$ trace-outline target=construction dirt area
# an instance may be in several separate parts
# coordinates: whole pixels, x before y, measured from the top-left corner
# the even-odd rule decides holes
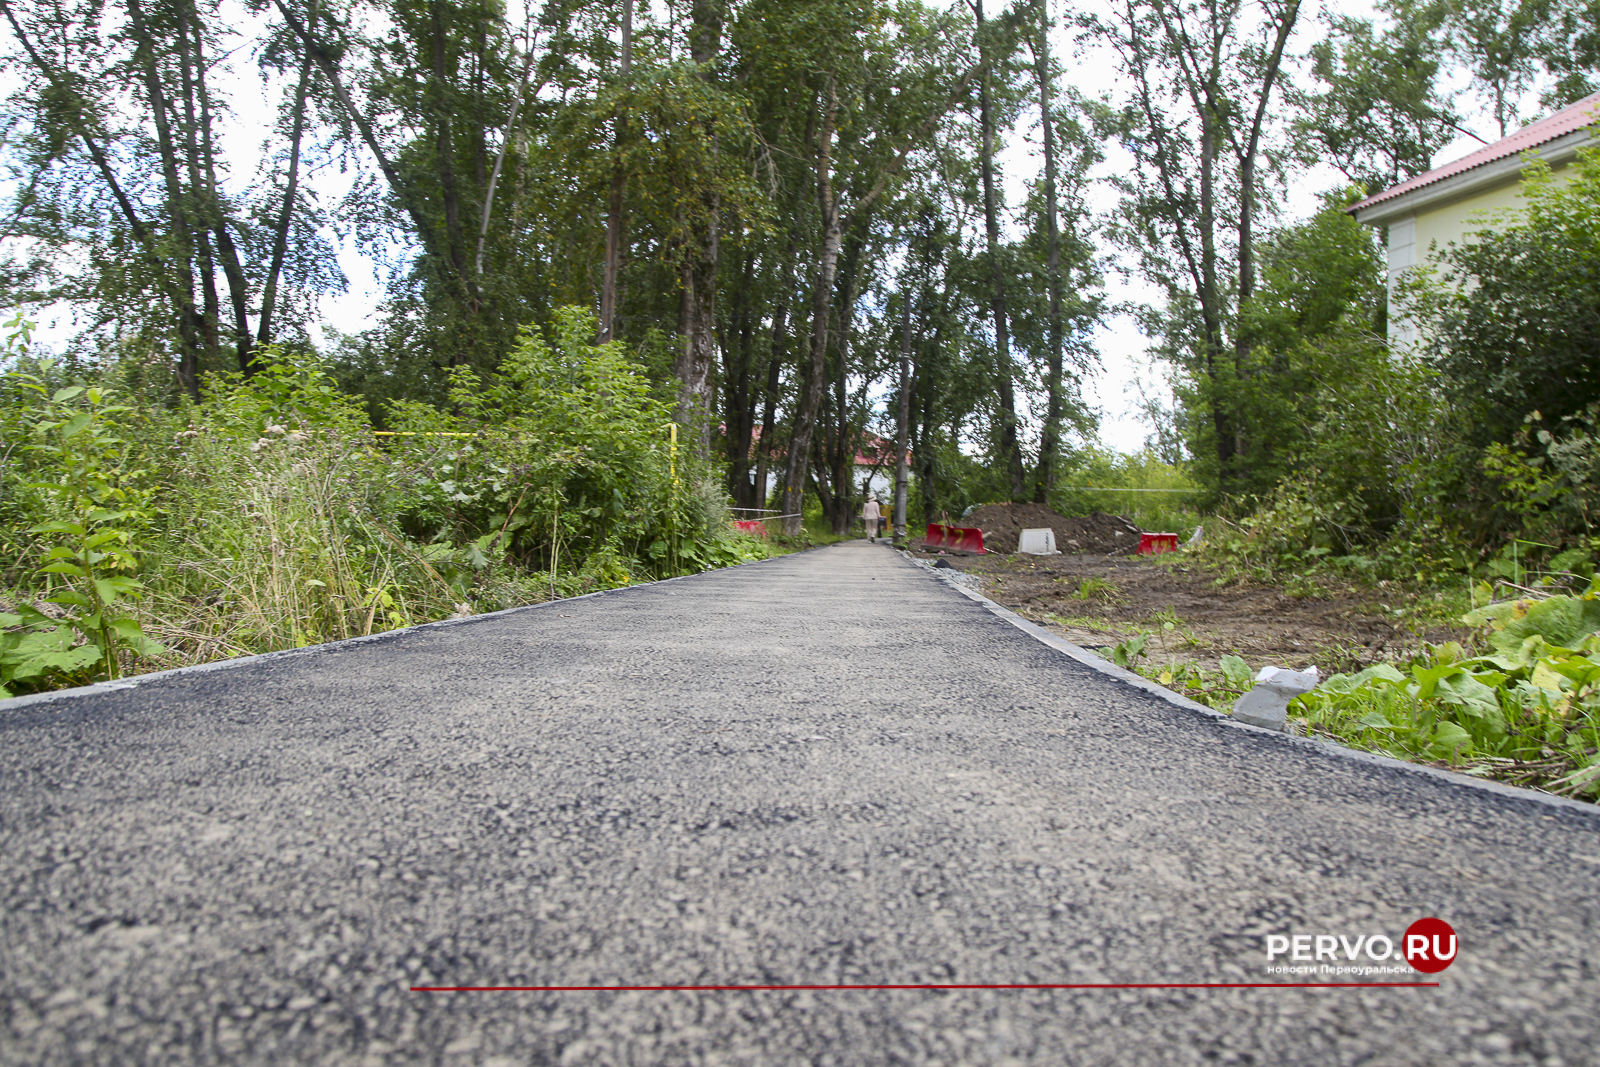
[[[980,577],[984,593],[996,602],[1086,648],[1104,651],[1126,638],[1148,633],[1145,664],[1194,662],[1211,671],[1224,654],[1239,654],[1253,670],[1268,664],[1298,668],[1316,665],[1324,675],[1400,658],[1426,641],[1435,643],[1463,637],[1466,629],[1441,623],[1438,612],[1417,609],[1413,593],[1386,585],[1305,588],[1292,595],[1281,587],[1236,580],[1223,582],[1185,551],[1160,557],[1136,557],[1139,530],[1124,518],[1102,514],[1067,519],[1040,505],[987,505],[960,521],[985,530],[986,555],[942,554],[913,541],[911,554]],[[1014,554],[1020,528],[1052,527],[1060,556]]]

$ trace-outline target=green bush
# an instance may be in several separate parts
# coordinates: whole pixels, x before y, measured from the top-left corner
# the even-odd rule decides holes
[[[677,442],[669,405],[654,396],[643,370],[628,361],[620,344],[593,345],[594,322],[587,312],[569,308],[556,313],[548,340],[529,329],[499,369],[486,375],[462,367],[453,371],[447,407],[440,409],[410,400],[392,404],[393,456],[413,473],[395,502],[407,530],[422,541],[456,544],[479,543],[531,569],[558,570],[564,557],[579,565],[593,553],[606,549],[626,559],[632,575],[658,577],[723,564],[737,543],[724,536],[729,516],[715,474]]]
[[[1542,161],[1529,162],[1523,186],[1525,209],[1485,219],[1486,226],[1465,242],[1435,251],[1430,272],[1421,273],[1406,290],[1409,309],[1421,325],[1426,355],[1440,371],[1455,404],[1472,415],[1474,445],[1506,442],[1521,428],[1523,415],[1536,410],[1553,420],[1578,413],[1600,400],[1600,219],[1600,148],[1583,148],[1561,183]]]

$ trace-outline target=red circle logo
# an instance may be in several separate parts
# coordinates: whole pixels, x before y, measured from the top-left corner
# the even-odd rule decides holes
[[[1417,920],[1406,930],[1403,941],[1403,954],[1408,963],[1417,971],[1429,974],[1441,972],[1453,963],[1457,954],[1457,937],[1452,927],[1441,919],[1429,917]]]

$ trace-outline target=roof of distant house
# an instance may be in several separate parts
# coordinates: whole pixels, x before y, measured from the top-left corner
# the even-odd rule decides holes
[[[863,430],[861,443],[858,448],[854,461],[854,465],[872,467],[897,464],[898,460],[894,442],[869,430]],[[907,461],[911,462],[911,451],[907,449]]]
[[[1600,122],[1600,93],[1596,93],[1528,126],[1501,140],[1483,147],[1455,161],[1416,176],[1382,191],[1350,207],[1349,211],[1356,212],[1500,160],[1515,156]]]

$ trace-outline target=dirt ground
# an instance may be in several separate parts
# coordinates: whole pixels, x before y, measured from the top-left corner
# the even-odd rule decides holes
[[[1239,654],[1254,671],[1268,664],[1302,669],[1315,664],[1324,676],[1402,657],[1425,640],[1435,643],[1463,637],[1463,630],[1433,621],[1411,601],[1414,594],[1383,586],[1330,589],[1321,597],[1291,596],[1278,587],[1235,583],[1219,586],[1215,575],[1196,566],[1181,553],[1160,561],[1123,555],[1069,554],[1047,557],[996,552],[982,556],[944,556],[951,567],[980,576],[988,597],[1083,647],[1102,650],[1127,637],[1149,631],[1147,664],[1194,661],[1211,670],[1223,654]],[[919,549],[912,553],[922,559],[936,560],[941,554]]]

